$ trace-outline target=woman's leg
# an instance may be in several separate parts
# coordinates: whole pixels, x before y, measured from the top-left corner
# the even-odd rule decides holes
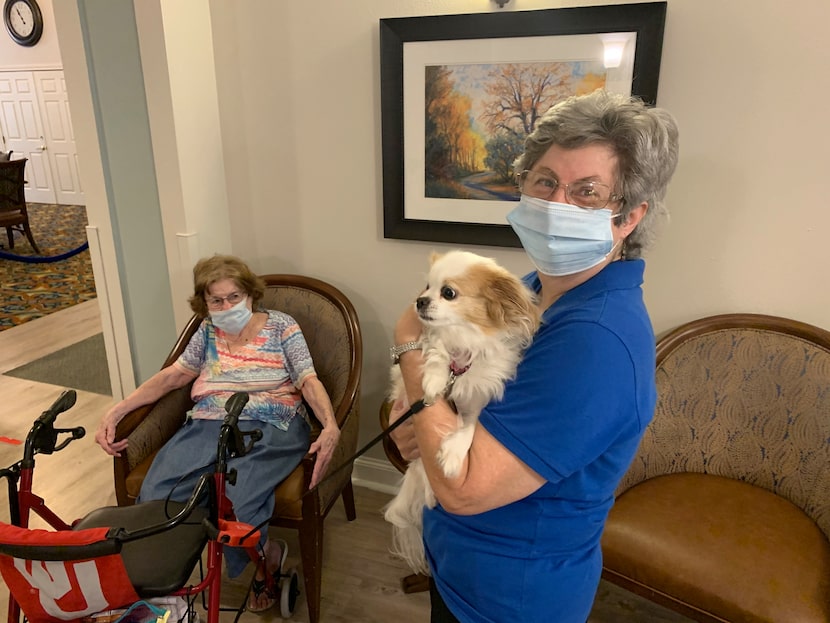
[[[243,457],[229,461],[229,467],[237,471],[236,485],[226,487],[226,494],[233,504],[237,519],[255,526],[267,521],[274,512],[274,488],[286,478],[301,461],[309,446],[309,427],[302,417],[297,416],[292,421],[287,431],[282,431],[271,425],[256,421],[240,421],[240,429],[244,431],[256,428],[262,431],[264,437],[254,444],[251,452]],[[238,548],[225,548],[225,556],[229,577],[235,577],[242,573],[250,559],[245,551]],[[262,529],[261,544],[264,548],[267,537],[267,523]]]
[[[211,420],[193,420],[188,418],[185,423],[167,442],[160,450],[153,462],[142,484],[138,502],[165,499],[181,502],[188,500],[202,474],[212,472],[216,459],[217,443],[222,422]]]

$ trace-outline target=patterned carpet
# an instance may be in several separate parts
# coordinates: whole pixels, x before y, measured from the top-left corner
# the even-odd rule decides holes
[[[4,330],[96,297],[89,249],[67,259],[51,263],[28,263],[0,258],[0,330]],[[76,248],[86,241],[85,227],[88,223],[84,206],[76,206],[30,203],[28,207],[31,230],[43,256],[55,256]],[[0,231],[0,247],[3,251],[23,256],[38,256],[24,237],[16,233],[14,249],[9,249],[5,229]]]

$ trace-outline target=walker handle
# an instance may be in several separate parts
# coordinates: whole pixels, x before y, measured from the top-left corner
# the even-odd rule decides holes
[[[233,426],[235,426],[242,411],[249,399],[248,393],[242,392],[235,392],[226,402],[225,409],[228,414],[225,419],[224,423]]]
[[[49,408],[41,414],[37,421],[45,425],[49,425],[53,424],[57,416],[70,408],[75,404],[77,396],[76,391],[72,389],[63,390],[61,394]]]
[[[21,463],[22,468],[29,469],[34,467],[34,455],[38,453],[49,454],[66,446],[73,438],[77,439],[83,436],[85,432],[78,434],[78,428],[72,431],[73,437],[58,446],[57,441],[58,433],[69,432],[54,428],[53,424],[59,414],[74,406],[77,396],[75,390],[69,389],[63,392],[48,409],[43,412],[35,421],[27,436],[24,447],[24,457]]]

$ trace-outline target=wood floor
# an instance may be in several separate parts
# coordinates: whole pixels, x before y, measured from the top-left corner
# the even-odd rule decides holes
[[[325,522],[324,555],[321,623],[427,623],[429,619],[429,599],[426,593],[406,595],[400,590],[400,578],[407,574],[406,568],[389,554],[390,530],[381,515],[381,509],[391,496],[358,486],[355,490],[357,521],[347,522],[341,502],[337,504]],[[0,393],[3,412],[0,416],[0,435],[22,441],[35,418],[56,399],[64,388],[5,376],[4,372],[100,332],[97,300],[88,302],[5,331],[0,331]],[[98,421],[113,401],[110,397],[79,391],[76,405],[58,418],[57,425],[61,427],[85,426],[88,435],[53,455],[38,455],[33,489],[65,520],[72,520],[95,508],[114,504],[111,460],[94,444],[93,437]],[[689,621],[603,582],[589,623],[683,623]],[[222,591],[222,603],[236,608],[245,598],[251,569],[237,581],[225,580]],[[298,545],[295,532],[272,529],[272,536],[286,539],[290,545],[287,566],[299,566]],[[22,458],[22,446],[0,442],[0,466],[5,467]],[[278,607],[260,615],[245,612],[239,620],[245,623],[281,621]],[[305,595],[301,594],[291,621],[308,623]],[[0,518],[8,520],[6,486],[0,486]],[[8,596],[6,586],[0,587],[0,613],[5,613]],[[221,623],[232,623],[235,613],[226,612],[221,615]]]

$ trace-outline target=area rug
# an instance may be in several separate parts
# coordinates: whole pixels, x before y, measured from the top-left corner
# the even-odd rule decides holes
[[[12,327],[97,297],[96,296],[89,249],[64,260],[50,263],[29,263],[0,258],[0,330]],[[41,252],[37,254],[22,235],[14,238],[14,249],[9,249],[5,229],[0,229],[0,242],[4,251],[22,256],[56,256],[82,245],[86,240],[87,217],[85,207],[79,206],[29,203],[28,208],[31,230]]]
[[[84,340],[29,363],[6,372],[5,375],[104,395],[112,395],[103,335],[99,333]]]

